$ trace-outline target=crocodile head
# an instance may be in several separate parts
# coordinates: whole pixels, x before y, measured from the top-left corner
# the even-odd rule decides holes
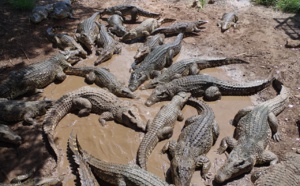
[[[38,111],[39,109],[40,115],[44,115],[48,109],[52,106],[54,102],[51,100],[42,100],[44,101],[39,101],[39,102],[37,106]]]
[[[116,96],[121,96],[129,98],[137,98],[137,97],[129,88],[125,87],[120,87],[118,91],[117,89],[117,93],[118,95]]]
[[[145,104],[145,105],[149,107],[150,106],[154,104],[159,101],[166,100],[170,97],[172,96],[167,89],[165,85],[158,85],[153,91],[147,100]]]
[[[251,171],[254,166],[255,162],[255,158],[250,156],[250,152],[246,150],[242,152],[241,151],[237,153],[236,151],[232,151],[229,155],[223,166],[219,169],[215,177],[215,181],[219,183],[222,183],[230,179]]]
[[[46,19],[47,15],[45,16],[44,14],[40,14],[40,12],[34,12],[34,13],[30,15],[30,21],[33,23],[39,23],[44,19]]]
[[[0,141],[2,141],[15,144],[18,145],[20,145],[22,142],[22,138],[18,135],[13,132],[8,126],[0,124]]]
[[[114,53],[110,52],[112,50],[106,49],[102,49],[97,52],[99,55],[97,59],[94,63],[95,66],[112,58],[113,54]]]
[[[52,18],[59,19],[63,19],[70,16],[72,11],[72,8],[70,3],[62,1],[58,2],[53,6],[55,6],[53,11],[51,15]]]
[[[93,42],[94,43],[92,39],[89,35],[88,33],[82,33],[80,34],[78,33],[74,36],[76,36],[76,39],[90,51],[92,51],[93,46]]]
[[[128,31],[130,32],[126,32],[125,36],[124,34],[121,40],[123,41],[128,40],[135,39],[137,37],[137,33],[135,32],[134,32]]]
[[[198,20],[196,23],[196,27],[200,27],[200,26],[205,24],[209,22],[205,20]]]
[[[226,22],[222,22],[221,25],[221,32],[225,32],[227,30],[232,26],[232,23],[230,22],[224,21]]]
[[[132,72],[131,76],[130,77],[129,84],[128,88],[132,91],[134,91],[144,82],[148,79],[146,74],[143,72]]]
[[[140,47],[134,57],[134,59],[138,60],[146,56],[146,54],[150,53],[149,52],[149,48],[144,46],[143,46],[141,47]]]
[[[176,156],[172,159],[171,164],[171,170],[173,181],[174,182],[176,186],[183,186],[190,185],[191,179],[196,167],[196,164],[194,160],[190,157],[182,156],[183,157]]]
[[[146,84],[141,88],[142,90],[146,89],[150,89],[154,88],[160,84],[160,83],[159,79],[155,79],[157,78],[153,79],[152,79]]]

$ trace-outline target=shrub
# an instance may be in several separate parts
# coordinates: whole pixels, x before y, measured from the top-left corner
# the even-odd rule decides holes
[[[270,6],[274,6],[276,4],[277,0],[254,0],[254,2],[261,5]]]
[[[286,12],[295,13],[300,11],[300,0],[279,0],[276,4],[276,8],[282,10],[284,12]]]
[[[35,0],[9,0],[10,4],[16,9],[23,10],[30,10],[34,8],[35,4]]]

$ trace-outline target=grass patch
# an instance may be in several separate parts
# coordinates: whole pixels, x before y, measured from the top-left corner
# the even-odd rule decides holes
[[[274,6],[278,0],[255,0],[253,1],[257,4],[268,6]]]
[[[300,12],[300,0],[254,0],[255,3],[258,4],[266,6],[272,6],[276,9],[285,12],[293,13]]]
[[[13,8],[20,10],[32,10],[34,8],[35,4],[35,1],[37,0],[9,0],[9,1]]]

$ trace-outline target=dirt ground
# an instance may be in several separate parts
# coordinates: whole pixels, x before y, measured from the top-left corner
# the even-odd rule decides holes
[[[178,58],[197,57],[238,57],[249,62],[251,64],[229,66],[220,68],[217,72],[227,74],[234,80],[241,82],[251,80],[262,79],[268,76],[271,71],[275,69],[284,85],[289,88],[291,94],[288,107],[278,116],[280,133],[282,140],[276,143],[271,140],[269,149],[280,157],[286,152],[300,148],[300,53],[300,49],[291,49],[284,46],[287,39],[300,40],[300,15],[280,13],[268,8],[253,5],[246,0],[220,0],[213,4],[208,4],[201,10],[191,7],[192,1],[168,0],[117,0],[111,1],[97,0],[80,0],[73,4],[76,19],[53,20],[48,19],[36,25],[30,23],[28,18],[30,12],[12,10],[6,1],[0,1],[0,75],[2,80],[9,71],[18,69],[26,65],[41,61],[58,52],[46,38],[45,33],[48,26],[62,26],[64,32],[74,33],[77,25],[81,20],[90,16],[96,11],[102,8],[122,4],[132,4],[137,5],[149,11],[162,13],[162,17],[175,18],[179,21],[208,20],[204,30],[197,36],[188,37],[184,38],[183,47]],[[8,144],[0,143],[0,182],[8,182],[17,175],[25,173],[35,168],[35,176],[44,176],[53,174],[54,160],[49,154],[42,139],[42,126],[26,126],[18,123],[10,127],[24,139],[23,145],[13,147]],[[224,12],[236,11],[239,17],[238,28],[229,30],[222,34],[216,25]],[[127,68],[133,60],[132,56],[122,57],[122,55],[133,55],[140,43],[130,45],[119,57],[115,57],[111,60],[127,60],[122,67]],[[276,94],[272,87],[269,87],[250,98],[256,104],[274,97]],[[225,185],[252,185],[248,175],[231,181]],[[58,90],[61,85],[52,85],[45,91],[49,94]],[[232,98],[230,104],[236,105],[237,109],[232,114],[232,118],[240,106],[240,101]],[[228,119],[220,115],[217,123],[228,124]],[[227,107],[215,105],[215,110],[228,112]],[[124,76],[119,74],[117,78],[128,78],[128,68]],[[60,93],[52,94],[51,99],[59,98]],[[64,82],[60,87],[67,86],[73,82]],[[108,61],[108,65],[113,68],[116,63]],[[192,185],[203,185],[203,179],[199,182]],[[51,1],[40,1],[39,4],[44,4]],[[66,181],[63,185],[73,185]],[[25,99],[36,99],[36,97],[29,97]],[[126,25],[130,28],[137,25]],[[129,133],[135,136],[139,134]],[[116,128],[121,130],[118,125]],[[218,141],[215,146],[219,145]]]

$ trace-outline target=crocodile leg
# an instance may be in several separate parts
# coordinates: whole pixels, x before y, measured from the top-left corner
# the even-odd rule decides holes
[[[273,135],[273,139],[278,142],[279,140],[280,142],[280,136],[278,130],[278,121],[274,113],[270,112],[272,113],[269,113],[268,117],[269,125],[272,131]]]
[[[180,110],[177,117],[178,122],[179,121],[183,121],[184,120],[184,116],[182,112]]]
[[[91,84],[93,84],[94,83],[96,78],[96,75],[93,71],[87,74],[86,75],[85,79],[86,83]]]
[[[101,125],[104,126],[106,125],[106,121],[111,120],[115,119],[114,118],[112,113],[110,112],[104,112],[100,115],[99,119],[98,119]]]
[[[171,140],[167,142],[163,147],[161,152],[164,153],[168,152],[168,153],[171,157],[172,159],[174,156],[175,152],[175,148],[177,144],[177,142],[173,140]]]
[[[66,75],[63,71],[62,69],[57,69],[57,72],[55,80],[56,78],[56,80],[61,82],[65,80],[67,76]]]
[[[204,95],[204,99],[209,101],[213,101],[217,100],[221,98],[221,92],[220,92],[218,87],[216,86],[212,86],[208,88],[205,91]]]
[[[81,117],[88,116],[90,113],[92,109],[92,104],[88,99],[79,97],[80,98],[76,98],[72,100],[73,105],[74,103],[75,108],[79,109],[78,116]]]
[[[237,140],[231,137],[226,137],[224,138],[223,138],[220,144],[220,146],[217,150],[217,153],[220,154],[224,153],[227,150],[231,151],[237,144]]]
[[[157,134],[159,140],[161,141],[167,139],[169,139],[173,134],[173,127],[169,126],[165,127],[161,129],[160,128],[160,132],[159,130]]]
[[[213,134],[213,146],[217,140],[217,139],[219,135],[219,129],[220,131],[219,126],[215,120],[212,124],[213,126],[212,130]]]
[[[201,174],[203,179],[206,180],[210,178],[208,175],[210,167],[211,167],[211,163],[207,156],[205,155],[200,155],[202,156],[198,156],[196,159],[196,168],[200,168],[201,166]]]
[[[277,163],[278,162],[278,158],[277,155],[272,152],[268,150],[264,150],[257,158],[256,164],[263,164],[270,163],[270,165],[273,165]]]
[[[254,109],[254,106],[250,106],[246,107],[238,111],[238,112],[235,116],[232,122],[232,125],[236,127],[237,127],[237,125],[240,119],[246,115]]]
[[[131,18],[130,22],[136,22],[137,18],[138,10],[137,8],[133,8],[131,14]]]
[[[195,75],[199,73],[199,69],[197,64],[196,63],[192,63],[190,67],[189,68],[189,75]]]
[[[171,65],[173,62],[173,58],[175,54],[174,50],[170,49],[172,50],[169,50],[167,56],[166,55],[166,60],[165,67],[167,67],[171,66]]]
[[[24,115],[24,121],[29,124],[35,125],[36,123],[34,119],[32,118],[35,117],[36,114],[35,113],[31,111],[27,111]]]
[[[184,128],[193,123],[199,118],[198,115],[196,115],[191,117],[187,119],[186,119],[185,123]]]

